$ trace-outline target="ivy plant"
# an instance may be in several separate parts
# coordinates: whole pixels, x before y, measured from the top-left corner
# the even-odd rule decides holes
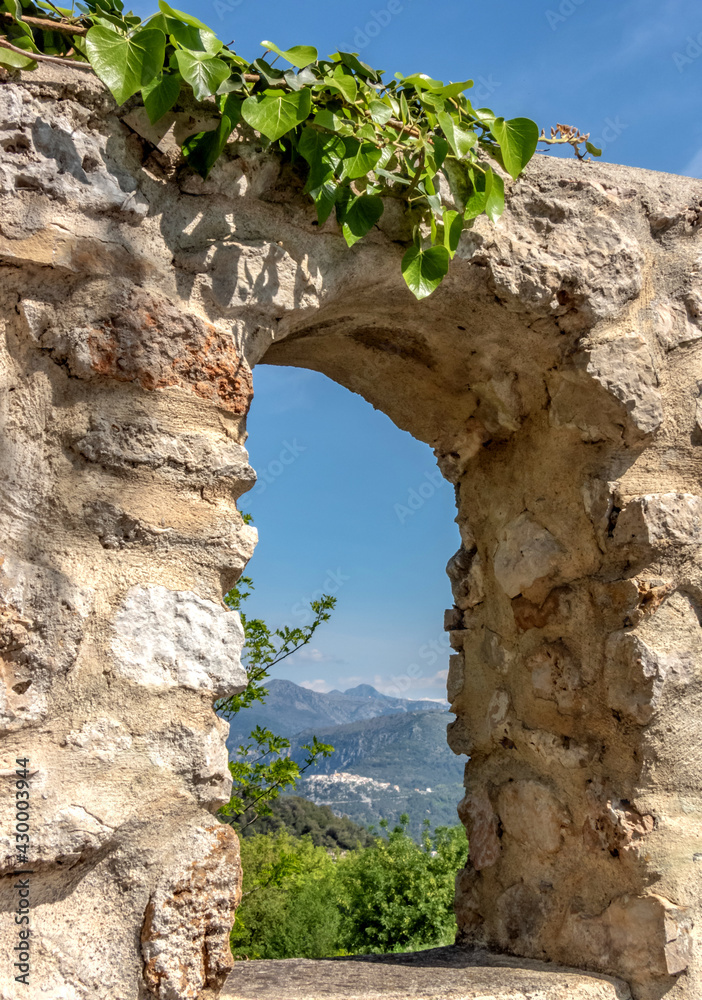
[[[388,198],[401,199],[413,213],[413,240],[402,261],[403,278],[418,300],[432,294],[446,275],[463,231],[481,214],[495,222],[505,209],[504,177],[518,178],[541,142],[571,145],[579,156],[601,154],[578,129],[558,125],[548,138],[528,117],[506,119],[487,108],[475,108],[469,98],[472,80],[449,83],[418,73],[389,80],[351,52],[339,51],[321,59],[315,47],[299,45],[284,50],[272,41],[262,41],[263,53],[251,63],[222,42],[204,22],[159,0],[159,9],[144,20],[124,10],[122,0],[86,0],[68,9],[44,0],[0,0],[0,64],[11,69],[33,69],[40,61],[71,62],[97,74],[120,104],[139,94],[153,125],[176,106],[183,87],[190,88],[196,99],[210,103],[215,127],[187,137],[182,152],[190,167],[206,179],[241,122],[253,128],[265,144],[303,165],[306,172],[305,190],[315,204],[320,225],[334,213],[350,248],[378,224]]]

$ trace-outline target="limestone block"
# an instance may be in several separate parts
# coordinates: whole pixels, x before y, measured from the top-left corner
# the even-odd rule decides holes
[[[458,806],[458,814],[466,829],[470,845],[469,862],[476,871],[491,867],[499,858],[501,847],[498,833],[499,821],[485,787],[479,787],[468,792]]]
[[[238,660],[245,640],[238,613],[204,600],[192,593],[171,591],[160,587],[134,587],[128,593],[115,619],[112,649],[115,672],[139,685],[157,688],[185,687],[197,691],[209,691],[219,698],[241,693],[248,679]]]
[[[15,731],[44,718],[48,711],[50,692],[58,677],[71,669],[77,657],[84,634],[84,623],[92,607],[94,595],[90,588],[78,587],[64,574],[41,565],[27,562],[5,552],[0,558],[0,731]]]
[[[641,558],[647,558],[655,552],[660,553],[673,548],[677,549],[702,546],[702,497],[687,493],[647,494],[629,501],[619,515],[613,534],[614,545],[626,549]]]
[[[641,725],[647,725],[663,704],[680,698],[697,680],[697,665],[702,654],[702,640],[698,616],[690,598],[677,591],[668,597],[657,612],[646,624],[635,631],[622,631],[613,633],[607,642],[605,676],[610,707]]]
[[[623,404],[636,428],[644,434],[651,434],[659,428],[663,420],[662,398],[658,388],[658,379],[650,352],[645,340],[640,334],[631,333],[626,336],[596,345],[585,355],[588,373],[612,395]]]
[[[239,357],[232,337],[194,314],[178,309],[164,296],[129,285],[118,278],[111,286],[109,300],[101,315],[93,315],[85,298],[90,289],[81,290],[76,301],[76,314],[69,323],[48,302],[42,309],[34,299],[23,314],[29,331],[42,349],[48,352],[57,363],[66,364],[72,375],[82,379],[101,377],[135,383],[148,390],[182,387],[238,415],[247,412],[252,396],[251,374],[248,365]],[[79,323],[83,312],[84,324]]]
[[[183,724],[174,724],[148,733],[148,738],[140,740],[143,752],[154,767],[179,774],[192,785],[197,802],[210,812],[215,812],[230,800],[232,781],[228,766],[229,759],[226,744],[229,728],[227,721],[215,717],[213,725],[209,732]]]
[[[670,678],[679,686],[685,687],[693,677],[694,661],[692,655],[666,654],[652,649],[640,638],[633,633],[614,633],[608,643],[606,673],[609,705],[613,709],[633,719],[642,726],[650,721],[661,698],[666,681]]]
[[[500,789],[497,799],[497,810],[502,825],[508,837],[518,844],[540,854],[552,854],[560,850],[563,840],[563,834],[570,822],[567,811],[551,790],[543,784],[530,780],[521,780],[507,783]]]
[[[534,951],[538,951],[543,930],[548,914],[548,893],[524,882],[518,882],[501,893],[495,902],[497,935],[500,947],[506,950],[518,942],[520,947]]]
[[[116,471],[144,468],[160,471],[168,475],[191,479],[196,483],[226,481],[231,487],[233,500],[255,484],[255,474],[248,463],[248,454],[241,444],[225,439],[218,439],[211,435],[186,433],[176,435],[152,420],[122,420],[95,415],[91,417],[89,430],[72,442],[72,449],[88,461]]]
[[[447,566],[447,573],[449,577],[456,606],[463,611],[470,609],[481,603],[485,597],[484,575],[481,559],[476,549],[468,550],[464,546],[452,557]]]
[[[561,940],[578,939],[588,947],[600,969],[604,971],[615,966],[622,969],[628,977],[643,978],[645,973],[652,977],[664,977],[678,974],[686,969],[692,957],[692,923],[689,911],[656,894],[638,896],[624,895],[614,900],[603,913],[593,917],[570,913],[563,922],[559,936]]]
[[[645,840],[655,827],[655,817],[647,813],[642,814],[627,801],[617,800],[611,797],[611,789],[605,787],[602,781],[593,781],[590,785],[588,795],[590,806],[583,828],[583,840],[588,850],[595,852],[606,852],[614,857],[626,852],[637,852],[640,846],[645,851]]]
[[[515,661],[516,657],[515,651],[504,644],[500,636],[486,628],[481,645],[481,653],[486,663],[500,674],[505,675],[509,672],[510,665]]]
[[[562,642],[544,645],[527,660],[527,667],[531,669],[533,693],[537,698],[553,701],[557,704],[558,711],[564,715],[576,715],[582,711],[584,706],[582,689],[584,685],[581,671],[567,647]]]
[[[513,599],[537,582],[558,572],[564,560],[565,550],[558,540],[528,512],[524,512],[506,526],[501,533],[500,539],[494,555],[494,573],[499,584],[507,595]]]

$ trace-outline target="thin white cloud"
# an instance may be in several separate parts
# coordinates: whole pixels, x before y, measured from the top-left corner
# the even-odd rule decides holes
[[[311,681],[301,681],[299,686],[316,693],[327,693],[332,690],[331,686],[323,679],[318,679]]]
[[[423,692],[433,688],[445,689],[449,670],[440,670],[430,676],[410,677],[407,673],[390,677],[376,674],[373,681],[373,685],[380,693],[395,697],[412,699],[417,697],[416,692]],[[431,698],[427,700],[435,700],[444,701],[446,698]]]
[[[295,653],[293,659],[310,663],[325,664],[340,664],[346,662],[337,657],[324,653],[316,647],[305,646]]]

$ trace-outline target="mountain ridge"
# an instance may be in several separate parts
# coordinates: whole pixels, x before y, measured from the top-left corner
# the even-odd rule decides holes
[[[343,692],[336,690],[326,693],[315,692],[286,679],[274,678],[267,683],[269,694],[264,703],[256,702],[231,720],[227,745],[230,751],[237,747],[258,724],[270,729],[278,735],[291,739],[304,731],[329,727],[391,715],[419,712],[446,712],[448,707],[445,703],[434,702],[427,699],[412,700],[383,695],[370,685],[363,684]]]

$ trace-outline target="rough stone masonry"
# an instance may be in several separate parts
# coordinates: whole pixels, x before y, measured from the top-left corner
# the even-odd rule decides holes
[[[31,996],[49,1000],[186,1000],[219,990],[230,966],[227,938],[240,891],[237,837],[213,815],[230,793],[223,725],[212,712],[213,699],[243,688],[241,623],[220,602],[252,554],[257,535],[238,514],[235,500],[255,482],[243,443],[255,363],[299,365],[323,372],[383,410],[398,425],[434,448],[442,474],[455,485],[462,545],[448,567],[455,603],[445,616],[453,647],[448,685],[455,718],[448,737],[456,753],[470,756],[460,814],[470,836],[470,856],[457,878],[456,905],[461,943],[622,977],[638,1000],[698,1000],[702,993],[701,917],[702,887],[702,246],[702,183],[642,171],[539,157],[510,189],[508,211],[496,226],[482,219],[464,236],[451,276],[434,296],[418,305],[403,285],[398,264],[408,234],[400,206],[391,201],[379,229],[349,252],[332,221],[319,228],[298,176],[242,134],[205,184],[179,161],[177,139],[208,124],[207,105],[180,108],[156,131],[133,101],[119,110],[94,78],[54,67],[0,83],[0,379],[2,386],[0,530],[1,922],[3,943],[16,944],[15,760],[30,760]],[[19,997],[8,961],[0,970],[1,1000]]]

